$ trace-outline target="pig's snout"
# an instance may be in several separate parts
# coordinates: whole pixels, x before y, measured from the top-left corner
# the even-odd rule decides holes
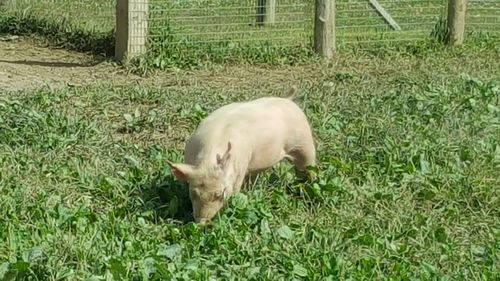
[[[208,218],[195,218],[195,222],[200,225],[204,225],[210,221],[210,219]]]
[[[212,220],[217,214],[223,206],[223,202],[221,201],[208,202],[208,203],[196,200],[194,201],[193,202],[193,216],[196,223],[201,225],[206,223]]]

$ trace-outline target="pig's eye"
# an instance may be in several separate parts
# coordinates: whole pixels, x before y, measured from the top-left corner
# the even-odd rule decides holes
[[[221,192],[215,192],[214,195],[214,199],[217,200],[222,200],[224,195],[223,191],[219,191]]]
[[[214,193],[214,200],[222,200],[224,199],[225,189],[221,191],[219,191]]]
[[[224,187],[224,189],[215,193],[214,196],[216,200],[223,200],[224,198],[225,193],[226,191],[226,187]]]

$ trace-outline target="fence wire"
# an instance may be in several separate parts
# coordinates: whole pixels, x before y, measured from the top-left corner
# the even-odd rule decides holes
[[[204,52],[217,49],[230,49],[237,46],[248,48],[267,46],[292,47],[303,46],[312,44],[314,24],[314,0],[145,0],[134,5],[143,5],[148,7],[148,19],[140,24],[147,24],[148,28],[147,47],[159,53],[168,51],[170,57],[181,53]],[[369,48],[380,43],[418,42],[430,36],[446,17],[447,0],[336,0],[336,41],[339,48],[359,44]],[[2,0],[2,9],[9,12],[26,13],[57,22],[62,20],[70,22],[86,30],[98,32],[108,32],[115,27],[116,0]],[[466,27],[468,32],[488,32],[500,35],[500,0],[468,0]],[[372,2],[377,2],[398,26],[400,30],[395,30],[374,6]],[[129,18],[133,20],[136,16],[132,13]]]
[[[367,0],[336,0],[336,28],[337,42],[340,47],[353,44],[361,44],[367,46],[379,43],[413,41],[419,41],[429,36],[441,17],[445,12],[445,1],[441,0],[381,0],[377,1],[383,9],[394,21],[401,30],[395,30],[374,6]]]
[[[150,44],[154,47],[165,47],[188,42],[195,44],[209,44],[227,42],[218,46],[225,48],[239,44],[250,46],[254,43],[269,42],[283,46],[296,46],[311,43],[313,35],[314,9],[314,0],[284,0],[280,1],[266,0],[150,0],[150,14],[149,18],[150,32]],[[399,26],[400,30],[393,30],[388,23],[368,0],[336,0],[336,29],[337,43],[339,47],[354,44],[372,45],[377,43],[413,41],[421,40],[429,36],[444,14],[446,6],[446,0],[379,0],[378,2]],[[268,3],[276,3],[274,8]],[[274,16],[269,15],[275,10]]]
[[[468,3],[466,19],[466,29],[468,32],[479,33],[488,33],[498,35],[500,35],[500,0],[469,0]]]
[[[265,5],[266,1],[260,0],[150,0],[149,11],[150,44],[154,47],[164,47],[185,44],[209,45],[213,48],[229,48],[234,45],[244,45],[248,47],[256,46],[260,43],[270,42],[283,46],[298,46],[306,43],[311,33],[311,22],[310,11],[312,7],[310,1],[294,0],[267,1],[276,5]],[[274,17],[268,17],[269,14],[274,14]]]
[[[58,22],[65,21],[82,29],[94,32],[108,32],[115,27],[116,0],[3,0],[3,4],[1,8],[6,12],[30,14],[37,18],[53,22]]]

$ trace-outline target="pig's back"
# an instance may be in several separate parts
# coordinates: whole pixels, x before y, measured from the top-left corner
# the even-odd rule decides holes
[[[303,119],[303,114],[300,108],[292,101],[288,99],[276,97],[266,97],[247,102],[243,102],[226,105],[214,111],[200,123],[199,128],[208,128],[216,131],[226,129],[230,127],[236,130],[240,130],[245,131],[254,129],[258,130],[270,127],[272,128],[281,127],[286,127],[287,122],[299,119]]]
[[[214,111],[201,122],[192,137],[194,142],[203,147],[208,145],[213,146],[215,142],[223,143],[217,145],[222,145],[229,140],[234,140],[238,139],[243,142],[247,142],[256,150],[263,149],[267,150],[285,146],[293,145],[297,138],[300,138],[301,131],[308,128],[308,124],[305,116],[301,109],[291,100],[277,97],[264,97],[248,102],[234,103],[224,106]]]

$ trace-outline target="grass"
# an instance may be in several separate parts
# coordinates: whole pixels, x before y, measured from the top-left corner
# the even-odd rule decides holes
[[[99,1],[89,0],[82,0],[78,1],[70,0],[2,0],[4,10],[8,12],[16,12],[29,13],[35,15],[40,19],[57,21],[63,19],[70,22],[75,25],[80,29],[97,33],[105,33],[114,28],[115,24],[115,9],[116,1],[112,0]]]
[[[36,1],[28,0],[4,0],[0,5],[0,34],[11,34],[35,37],[41,44],[55,46],[77,51],[91,53],[97,56],[111,57],[114,55],[115,39],[114,29],[115,25],[114,6],[114,1],[92,1],[86,0],[82,1],[62,0],[49,1],[43,0]]]
[[[288,76],[288,81],[296,74],[301,91],[297,101],[306,112],[317,135],[320,179],[315,183],[295,183],[291,165],[283,163],[266,172],[242,193],[232,198],[213,223],[200,229],[190,221],[190,206],[185,186],[173,180],[165,160],[181,160],[183,141],[205,115],[225,103],[266,95],[284,95],[272,78],[276,70],[238,82],[235,69],[217,73],[193,82],[193,76],[156,86],[98,85],[12,94],[0,92],[0,280],[96,280],[113,279],[140,280],[236,280],[293,280],[498,280],[500,276],[499,170],[500,166],[500,100],[498,50],[490,49],[475,52],[466,49],[455,51],[431,51],[413,55],[401,53],[388,54],[391,60],[373,56],[338,57],[328,66],[316,64]]]
[[[80,52],[86,52],[103,57],[110,57],[114,55],[115,41],[115,36],[114,31],[110,31],[103,33],[96,32],[92,30],[83,29],[73,22],[69,21],[65,18],[55,19],[41,18],[32,12],[22,12],[24,13],[0,14],[0,34],[9,34],[26,36],[30,36],[35,38],[44,45],[61,47]]]

